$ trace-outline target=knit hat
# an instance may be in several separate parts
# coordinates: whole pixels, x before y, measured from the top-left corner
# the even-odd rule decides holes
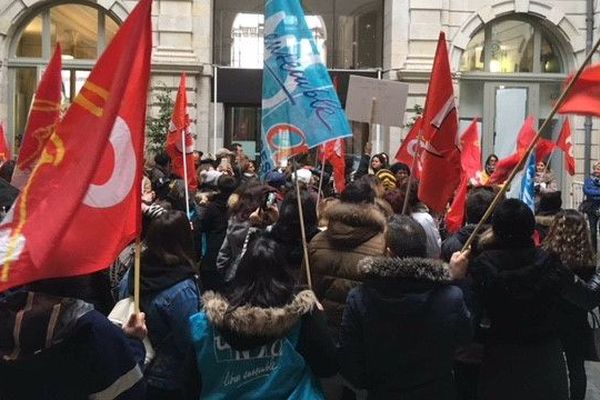
[[[312,176],[312,172],[306,168],[302,168],[297,170],[297,178],[300,183],[305,183],[303,184],[307,185],[310,183]]]
[[[275,170],[273,170],[266,174],[265,181],[268,185],[277,189],[283,186],[285,186],[286,182],[286,178],[285,174]]]
[[[392,190],[396,188],[397,181],[395,176],[390,170],[386,169],[381,169],[376,173],[376,177],[380,180],[386,191],[388,190]]]

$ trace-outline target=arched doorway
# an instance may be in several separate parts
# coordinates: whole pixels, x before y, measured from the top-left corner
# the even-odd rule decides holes
[[[8,65],[9,79],[9,105],[8,131],[17,148],[25,128],[30,108],[37,85],[57,43],[61,44],[63,69],[62,73],[63,93],[63,101],[66,107],[74,98],[83,85],[96,61],[118,30],[119,22],[111,15],[102,9],[95,6],[76,3],[66,3],[39,9],[27,19],[16,32],[10,44]]]
[[[569,54],[573,54],[572,50],[546,21],[527,14],[514,14],[507,17],[498,18],[486,24],[474,34],[462,54],[460,62],[460,103],[461,125],[465,126],[475,117],[482,117],[482,151],[484,158],[489,154],[495,153],[502,158],[512,153],[515,148],[516,138],[524,120],[528,115],[533,115],[541,122],[548,114],[560,94],[562,84],[569,70]],[[553,122],[552,128],[542,134],[548,138],[555,138],[563,121],[558,119]],[[560,168],[561,157],[553,157],[554,169]]]

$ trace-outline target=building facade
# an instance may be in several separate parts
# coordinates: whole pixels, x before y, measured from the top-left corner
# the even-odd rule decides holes
[[[503,157],[513,151],[516,136],[523,120],[531,114],[541,121],[547,116],[569,72],[578,67],[585,57],[590,36],[598,38],[598,12],[593,0],[302,0],[309,26],[326,61],[343,102],[350,73],[407,82],[410,86],[405,122],[412,121],[416,107],[424,103],[438,32],[446,32],[459,107],[461,127],[465,127],[477,116],[481,121],[483,159],[493,152]],[[264,0],[155,0],[153,6],[154,49],[149,113],[157,113],[156,94],[166,88],[176,91],[181,71],[187,71],[189,111],[199,150],[211,151],[233,142],[243,143],[247,153],[258,153],[260,144],[260,99]],[[57,41],[63,48],[63,88],[66,105],[73,99],[98,57],[136,3],[128,0],[0,0],[0,119],[5,122],[10,142],[17,144],[24,129],[35,88]],[[585,146],[586,118],[571,117],[579,181],[584,171],[586,148],[592,161],[599,158],[598,121],[592,120],[589,146]],[[374,148],[394,154],[407,132],[406,128],[377,127]],[[369,134],[369,126],[353,122],[354,136],[348,142],[351,150],[359,154]],[[564,194],[570,190],[571,178],[562,173],[562,155],[553,156],[552,165],[560,178]],[[564,119],[558,116],[544,136],[556,138]]]

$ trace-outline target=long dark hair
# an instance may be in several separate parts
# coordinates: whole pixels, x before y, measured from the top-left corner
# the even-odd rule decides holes
[[[490,154],[487,158],[484,165],[484,169],[486,173],[490,174],[489,168],[491,159],[495,159],[497,163],[498,159],[499,160],[498,156],[495,154]]]
[[[263,200],[266,193],[270,190],[269,187],[258,182],[251,181],[239,187],[234,193],[237,197],[237,201],[230,207],[230,216],[242,221],[247,220],[251,213],[261,206]]]
[[[194,268],[194,253],[193,238],[190,223],[184,212],[176,210],[167,211],[153,219],[149,223],[145,238],[146,247],[145,254],[155,258],[159,261],[167,265],[187,264]]]
[[[231,288],[227,296],[231,309],[244,306],[252,306],[264,308],[275,307],[280,307],[290,303],[294,295],[295,277],[286,267],[286,257],[279,245],[273,240],[260,233],[253,233],[250,237],[246,252],[241,259],[235,276],[231,283]]]
[[[298,206],[298,197],[295,190],[290,190],[286,195],[281,205],[279,212],[279,218],[273,229],[273,233],[277,236],[283,235],[282,240],[301,238],[300,221]],[[305,190],[301,190],[300,194],[301,204],[302,204],[305,229],[308,238],[310,238],[310,234],[318,229],[318,222],[316,210],[316,205],[315,201],[309,192]]]

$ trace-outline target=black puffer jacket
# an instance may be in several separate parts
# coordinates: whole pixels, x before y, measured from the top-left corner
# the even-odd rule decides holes
[[[384,399],[400,398],[405,399],[453,399],[452,374],[452,363],[455,349],[460,344],[468,342],[472,332],[470,315],[464,303],[461,290],[449,284],[451,279],[447,268],[442,262],[428,259],[410,258],[367,258],[360,263],[360,270],[365,280],[364,284],[352,290],[349,295],[340,333],[340,359],[343,376],[355,386],[369,390],[369,398]]]
[[[587,284],[562,265],[557,257],[535,248],[532,240],[524,243],[508,245],[497,242],[493,248],[483,251],[470,265],[476,296],[480,301],[489,319],[490,326],[481,375],[480,395],[481,399],[528,399],[563,400],[569,397],[566,370],[557,328],[557,310],[561,301],[568,300],[581,307],[592,308],[599,304],[598,280],[596,276]]]
[[[202,246],[204,250],[202,256],[201,266],[203,270],[216,271],[217,256],[226,236],[228,222],[227,209],[228,194],[218,193],[212,201],[207,204],[198,205],[196,208],[198,215],[194,229],[196,236],[196,246]]]
[[[476,296],[480,300],[486,311],[491,323],[489,338],[491,342],[518,343],[528,343],[545,339],[550,335],[556,335],[554,319],[556,310],[561,294],[568,296],[573,294],[571,287],[575,278],[573,273],[563,266],[558,258],[534,247],[533,241],[517,246],[504,246],[498,243],[495,248],[483,252],[470,264],[470,272],[473,278]]]

